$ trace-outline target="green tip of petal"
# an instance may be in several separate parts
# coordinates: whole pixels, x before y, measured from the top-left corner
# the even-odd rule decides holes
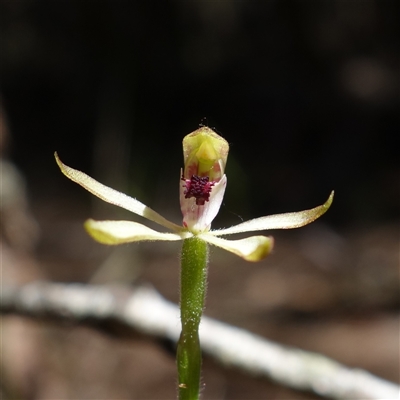
[[[156,240],[167,241],[173,241],[182,240],[185,236],[173,233],[164,233],[156,231],[136,222],[130,221],[97,221],[90,219],[85,222],[84,226],[89,235],[95,240],[100,243],[108,245],[115,245],[143,241],[152,241]]]
[[[249,254],[244,256],[244,259],[251,262],[256,262],[260,261],[266,257],[268,255],[269,255],[272,250],[274,244],[274,240],[273,237],[270,237],[259,236],[255,237],[258,238],[258,242],[259,242],[257,247],[253,252]]]
[[[253,236],[237,240],[227,240],[214,236],[209,233],[204,233],[199,235],[199,237],[209,243],[239,256],[248,261],[255,262],[259,261],[266,257],[272,250],[274,244],[274,240],[272,237],[260,236]]]
[[[322,205],[323,211],[321,214],[322,215],[329,209],[333,201],[334,195],[334,190],[332,190],[329,197],[326,202]]]
[[[97,222],[91,219],[89,219],[84,223],[84,227],[88,234],[96,241],[102,244],[111,245],[121,244],[121,240],[113,234],[108,232],[103,229],[99,229],[97,226]]]
[[[281,228],[296,228],[304,226],[309,224],[319,218],[328,211],[333,201],[334,195],[334,191],[332,191],[326,202],[320,206],[316,207],[312,209],[293,213],[285,214],[288,216],[292,216],[293,226],[285,226]]]
[[[292,213],[282,214],[282,218],[283,217],[287,216],[281,220],[287,219],[290,223],[287,225],[283,224],[281,228],[284,229],[288,229],[301,227],[309,224],[319,218],[327,212],[331,205],[333,201],[334,195],[334,191],[332,191],[326,202],[320,206],[316,207],[312,209]],[[279,218],[279,215],[276,216]]]
[[[58,165],[62,172],[63,172],[64,169],[64,165],[61,161],[59,157],[57,152],[54,152],[54,156]]]

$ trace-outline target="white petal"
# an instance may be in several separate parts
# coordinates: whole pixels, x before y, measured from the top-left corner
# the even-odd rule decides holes
[[[288,229],[299,228],[312,222],[324,214],[329,208],[333,201],[334,191],[332,191],[327,201],[322,205],[312,209],[303,211],[272,215],[253,219],[226,229],[216,230],[208,232],[213,235],[225,235],[243,232],[277,229]]]
[[[183,224],[190,232],[197,233],[204,232],[209,230],[212,222],[218,213],[222,203],[226,187],[227,181],[226,175],[223,175],[220,181],[213,186],[210,195],[209,201],[206,201],[204,205],[196,205],[196,200],[194,197],[187,199],[185,198],[183,184],[181,184],[180,191],[180,199],[181,209],[183,216]]]
[[[274,241],[272,237],[258,236],[254,236],[243,239],[235,240],[227,240],[214,236],[209,233],[204,233],[197,236],[209,243],[222,248],[235,254],[243,258],[248,261],[259,261],[267,256],[272,250]]]
[[[82,172],[74,169],[62,163],[56,152],[55,156],[57,163],[64,175],[73,181],[77,183],[96,196],[109,203],[120,207],[153,221],[165,227],[177,232],[183,231],[182,227],[169,221],[153,210],[137,200],[133,198],[104,185]]]
[[[138,223],[130,221],[97,221],[90,219],[85,222],[85,228],[90,235],[97,241],[104,244],[115,245],[132,242],[141,241],[151,241],[155,240],[172,241],[181,240],[189,235],[186,233],[181,235],[173,233],[162,233],[158,232]]]

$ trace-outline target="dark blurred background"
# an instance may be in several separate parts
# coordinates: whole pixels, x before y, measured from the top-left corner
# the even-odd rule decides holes
[[[204,119],[231,144],[227,168],[228,184],[225,200],[214,226],[228,226],[247,218],[314,207],[324,202],[333,188],[337,194],[332,207],[319,223],[301,231],[279,233],[274,258],[255,267],[215,250],[215,263],[237,265],[236,277],[226,269],[218,278],[217,265],[211,265],[209,304],[210,314],[291,344],[307,347],[300,339],[301,333],[285,336],[279,328],[288,311],[300,316],[339,314],[349,311],[371,315],[371,310],[398,315],[399,221],[400,217],[399,88],[400,3],[396,1],[351,0],[347,1],[212,1],[115,1],[1,0],[0,5],[1,37],[0,93],[2,105],[1,156],[17,168],[26,185],[26,206],[33,220],[20,231],[32,233],[21,245],[18,234],[5,232],[6,242],[15,251],[30,249],[36,270],[14,280],[21,282],[40,277],[66,281],[89,281],[111,251],[89,241],[80,226],[86,217],[131,218],[127,213],[103,205],[61,175],[52,156],[56,149],[65,163],[88,173],[104,183],[132,195],[177,222],[181,219],[178,201],[179,171],[182,165],[182,137],[196,129]],[[145,268],[132,274],[150,281],[168,298],[177,301],[178,267],[175,247],[157,246],[160,259],[154,254],[156,244],[130,246],[133,256]],[[370,363],[353,363],[394,380],[398,378],[398,366],[389,355],[398,355],[398,346],[383,355],[371,355]],[[165,262],[165,253],[171,256],[171,268],[159,272],[159,262]],[[305,300],[311,286],[318,297]],[[238,392],[232,389],[228,398],[244,398]],[[310,343],[310,349],[327,352],[326,348]],[[310,331],[304,328],[304,337],[310,337]],[[381,357],[381,367],[372,363]]]
[[[399,3],[395,1],[162,1],[2,1],[1,92],[11,131],[9,154],[28,178],[30,191],[36,195],[50,193],[55,185],[64,186],[51,156],[56,149],[65,162],[93,174],[96,167],[118,185],[117,171],[123,173],[129,185],[137,185],[152,204],[161,196],[176,207],[177,176],[182,163],[181,139],[197,127],[203,117],[231,143],[226,208],[245,217],[312,207],[324,201],[332,188],[337,192],[334,206],[325,219],[334,224],[371,223],[399,219],[399,164],[398,148],[399,120]]]

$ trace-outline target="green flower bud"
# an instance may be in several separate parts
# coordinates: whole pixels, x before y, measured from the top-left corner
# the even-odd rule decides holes
[[[210,182],[218,182],[224,174],[229,148],[228,142],[208,127],[202,127],[187,135],[183,140],[184,164],[183,177],[190,180],[193,176],[204,177],[208,177]]]

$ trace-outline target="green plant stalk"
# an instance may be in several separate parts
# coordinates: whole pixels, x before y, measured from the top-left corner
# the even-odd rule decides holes
[[[208,243],[197,237],[192,237],[183,241],[181,260],[180,297],[180,305],[182,329],[177,349],[177,362],[179,386],[179,400],[195,400],[199,399],[200,382],[201,374],[201,350],[199,338],[199,326],[204,306],[206,290],[208,255]]]

